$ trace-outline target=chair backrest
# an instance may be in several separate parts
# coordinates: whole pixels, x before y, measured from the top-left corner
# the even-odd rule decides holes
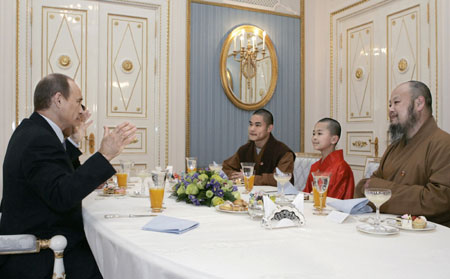
[[[364,171],[364,178],[370,178],[374,172],[378,169],[380,162],[380,158],[378,157],[367,157],[366,160]]]
[[[294,164],[294,187],[299,190],[301,191],[305,188],[307,179],[310,171],[311,166],[321,158],[321,155],[316,153],[296,153],[296,158]]]
[[[66,277],[64,268],[63,259],[63,251],[67,245],[67,241],[65,237],[61,235],[54,236],[49,240],[43,240],[37,239],[34,235],[24,234],[22,235],[0,235],[0,255],[11,254],[15,254],[38,253],[42,249],[49,248],[53,250],[55,258],[53,273],[53,278],[58,279],[63,279]]]

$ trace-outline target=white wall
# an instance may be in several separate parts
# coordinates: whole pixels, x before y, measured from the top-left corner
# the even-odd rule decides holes
[[[15,1],[0,1],[0,37],[2,42],[0,44],[0,83],[1,87],[0,118],[0,160],[2,163],[2,167],[0,170],[0,200],[2,196],[3,182],[3,161],[9,139],[12,133],[12,127],[15,116],[15,44]]]

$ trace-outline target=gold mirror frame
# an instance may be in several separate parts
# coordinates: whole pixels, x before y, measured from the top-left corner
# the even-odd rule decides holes
[[[259,101],[255,103],[246,103],[241,101],[235,94],[232,87],[230,88],[231,73],[227,67],[227,61],[230,56],[232,56],[233,51],[230,52],[230,48],[233,47],[234,37],[239,36],[243,30],[247,33],[257,34],[259,38],[263,39],[263,30],[255,26],[249,25],[244,25],[237,27],[229,34],[224,43],[222,48],[220,60],[220,68],[221,82],[228,99],[239,108],[246,110],[255,110],[260,108],[267,104],[272,97],[275,90],[278,76],[278,65],[276,53],[274,46],[269,36],[266,33],[265,42],[266,50],[270,56],[271,68],[271,75],[269,88],[268,88],[264,97]]]

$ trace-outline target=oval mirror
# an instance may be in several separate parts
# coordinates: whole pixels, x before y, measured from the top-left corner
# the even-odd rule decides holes
[[[277,56],[272,42],[269,36],[262,30],[256,26],[246,25],[238,27],[231,31],[225,41],[221,51],[220,68],[221,79],[222,85],[227,96],[233,104],[242,109],[249,110],[254,110],[262,107],[269,102],[275,90],[278,74]]]

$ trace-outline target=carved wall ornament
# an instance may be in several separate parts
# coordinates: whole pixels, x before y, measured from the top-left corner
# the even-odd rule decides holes
[[[401,73],[405,72],[408,68],[408,62],[405,58],[401,58],[398,63],[398,68]]]
[[[127,59],[122,62],[122,68],[125,73],[130,73],[132,72],[134,67],[133,68],[133,63],[129,60]]]
[[[360,148],[362,148],[368,145],[368,143],[364,141],[358,140],[359,141],[355,141],[351,144],[354,146]]]
[[[68,68],[71,64],[71,58],[67,55],[61,55],[58,59],[59,65],[64,68]]]
[[[362,68],[357,68],[355,72],[355,76],[357,80],[361,80],[363,77],[364,72]]]

